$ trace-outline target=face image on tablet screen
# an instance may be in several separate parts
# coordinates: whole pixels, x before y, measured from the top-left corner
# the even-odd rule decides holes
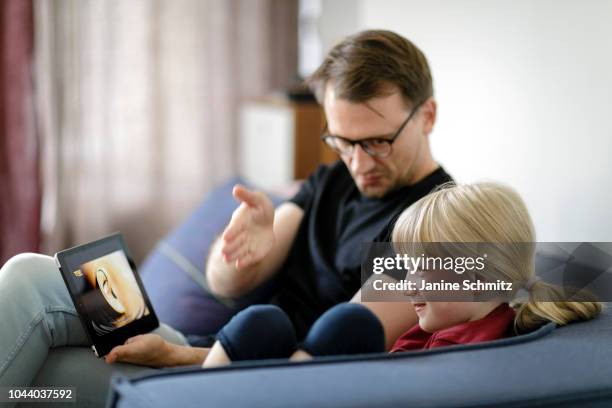
[[[131,322],[149,314],[145,301],[136,281],[127,259],[122,250],[118,250],[109,254],[80,265],[79,269],[73,271],[73,277],[85,279],[86,287],[80,299],[90,318],[94,329],[99,335],[104,335]]]

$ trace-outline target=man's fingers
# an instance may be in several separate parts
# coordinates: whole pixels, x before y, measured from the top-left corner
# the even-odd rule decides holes
[[[223,240],[221,251],[225,257],[230,257],[243,247],[246,242],[246,238],[245,234],[241,234],[230,241]]]
[[[106,362],[110,364],[119,361],[123,358],[125,354],[124,350],[125,346],[115,346],[109,353],[105,358]]]
[[[245,203],[251,207],[255,207],[259,205],[261,201],[261,197],[260,197],[259,193],[251,191],[241,185],[236,185],[233,190],[233,196],[239,201]]]
[[[229,242],[235,239],[243,232],[245,231],[246,227],[246,221],[243,219],[239,219],[237,218],[230,221],[229,225],[228,225],[223,233],[222,237],[225,242]]]
[[[230,262],[244,258],[249,252],[249,249],[247,245],[244,245],[236,251],[230,256],[228,256],[226,262]]]
[[[248,252],[248,248],[245,246],[241,246],[243,247],[238,248],[234,251],[233,252],[226,255],[224,253],[224,260],[227,262],[231,262],[242,257]]]
[[[237,270],[241,270],[248,267],[252,264],[252,256],[249,252],[247,254],[240,258],[236,261],[236,268]]]

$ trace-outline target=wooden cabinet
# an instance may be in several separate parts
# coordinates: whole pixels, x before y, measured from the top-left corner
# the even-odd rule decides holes
[[[240,172],[244,178],[261,188],[276,188],[297,179],[304,179],[313,172],[320,163],[329,163],[337,160],[337,155],[319,139],[325,124],[323,111],[319,105],[313,102],[294,102],[280,98],[268,98],[246,103],[241,108],[239,137],[240,161]]]

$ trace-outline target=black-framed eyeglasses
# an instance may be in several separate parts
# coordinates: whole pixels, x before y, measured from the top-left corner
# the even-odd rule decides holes
[[[405,127],[425,101],[421,101],[416,105],[392,137],[388,139],[379,137],[369,138],[354,141],[343,137],[332,135],[327,132],[327,123],[324,129],[321,139],[336,152],[341,155],[349,156],[353,153],[355,145],[359,145],[365,152],[374,157],[384,158],[389,156],[392,151],[392,145],[402,132]]]

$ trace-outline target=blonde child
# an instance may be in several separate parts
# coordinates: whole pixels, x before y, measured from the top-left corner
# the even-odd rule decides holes
[[[547,284],[535,275],[534,250],[535,234],[532,222],[523,200],[512,188],[496,183],[478,183],[443,188],[425,197],[403,212],[394,226],[392,237],[393,242],[402,243],[464,242],[497,244],[498,252],[495,257],[489,257],[486,278],[491,281],[498,280],[515,283],[511,298],[521,287],[529,293],[530,301],[511,306],[503,298],[477,302],[413,302],[420,323],[404,334],[396,341],[392,351],[398,351],[486,341],[532,331],[549,322],[562,326],[574,321],[591,319],[601,311],[601,304],[596,302],[538,301],[544,299],[560,299],[562,295],[557,287]]]

